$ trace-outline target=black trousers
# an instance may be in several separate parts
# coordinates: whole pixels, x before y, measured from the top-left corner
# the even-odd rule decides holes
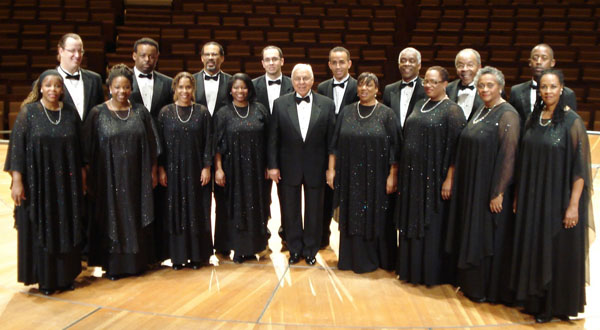
[[[324,185],[319,187],[310,187],[306,185],[299,185],[293,186],[280,183],[278,187],[279,191],[280,204],[286,239],[288,248],[291,254],[295,253],[310,257],[314,257],[319,249],[322,237],[323,223],[323,205]],[[304,187],[304,199],[305,203],[304,214],[304,226],[302,225],[301,192],[302,187]]]

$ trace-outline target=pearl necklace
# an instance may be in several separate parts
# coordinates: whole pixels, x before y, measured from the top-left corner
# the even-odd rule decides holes
[[[131,111],[132,107],[130,101],[128,100],[129,107],[128,110],[127,116],[124,118],[121,117],[117,112],[122,110],[117,110],[113,111],[117,118],[123,121],[129,120],[127,119],[129,118]],[[111,97],[110,101],[112,104],[114,102],[112,98]]]
[[[250,107],[248,103],[248,110],[246,115],[244,116],[241,115],[233,102],[232,103],[233,107],[237,115],[242,119],[243,119],[247,118],[250,112]]]
[[[433,110],[438,106],[445,100],[449,98],[448,97],[446,94],[446,96],[430,109],[426,110],[423,110],[425,106],[426,105],[430,102],[431,98],[428,98],[427,100],[420,109],[421,113],[427,113]]]
[[[178,106],[179,105],[175,104],[176,110],[176,114],[178,119],[181,123],[185,123],[189,122],[192,116],[194,108],[194,104],[192,102],[190,114],[187,120],[184,121],[180,116],[179,113]]]
[[[490,109],[484,116],[480,118],[480,116],[483,111],[485,107],[485,105],[482,106],[477,115],[473,121],[473,124],[476,124],[480,122],[484,119],[499,105],[505,102],[504,100],[501,100],[491,108]]]
[[[359,108],[360,102],[361,101],[357,102],[357,112],[359,116],[361,119],[365,119],[369,117],[373,114],[374,110],[378,104],[378,102],[379,101],[375,100],[375,104],[372,109],[368,116],[361,116]]]
[[[43,108],[45,114],[47,118],[50,122],[50,123],[54,125],[58,125],[60,123],[62,114],[62,108],[60,108],[58,109],[59,113],[59,117],[57,121],[55,122],[51,119],[48,113],[48,111],[45,106],[42,99],[40,102]]]

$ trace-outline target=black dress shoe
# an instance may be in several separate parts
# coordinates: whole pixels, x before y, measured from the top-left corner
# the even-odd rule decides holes
[[[547,323],[551,321],[553,317],[552,316],[542,315],[536,315],[535,320],[536,323]]]
[[[107,273],[106,278],[107,278],[111,281],[115,281],[119,279],[122,276],[118,275],[108,275]]]
[[[56,291],[53,289],[43,288],[39,288],[39,290],[42,294],[47,296],[52,294]]]
[[[184,268],[185,266],[185,264],[173,264],[172,267],[174,270],[180,270]]]
[[[289,264],[295,264],[299,262],[300,258],[300,254],[296,253],[291,253],[289,259]]]
[[[73,283],[70,284],[59,288],[60,291],[73,291],[75,288]]]
[[[470,295],[465,295],[468,299],[474,302],[478,303],[482,303],[487,301],[488,300],[484,297],[478,297],[480,298],[469,296]]]
[[[315,264],[316,262],[316,258],[314,257],[306,256],[305,259],[306,263],[311,266]]]
[[[190,267],[195,270],[197,270],[201,268],[203,264],[202,262],[191,262],[187,265]]]
[[[244,256],[242,255],[234,255],[233,260],[234,263],[238,264],[242,264],[245,260]]]

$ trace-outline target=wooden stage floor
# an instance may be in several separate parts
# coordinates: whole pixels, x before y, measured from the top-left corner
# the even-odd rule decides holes
[[[0,327],[4,329],[57,328],[87,329],[94,328],[128,329],[136,328],[168,329],[283,329],[292,328],[311,329],[457,329],[470,328],[525,329],[535,327],[600,329],[600,252],[597,242],[591,246],[591,286],[587,288],[588,302],[585,314],[580,315],[578,320],[567,322],[554,321],[544,325],[536,325],[532,317],[521,313],[517,309],[485,303],[479,304],[471,302],[449,285],[430,287],[411,285],[398,281],[393,273],[380,270],[368,274],[358,275],[348,271],[340,271],[336,268],[338,235],[336,223],[332,225],[332,246],[318,255],[316,266],[307,266],[303,261],[291,267],[287,264],[287,253],[281,253],[278,236],[274,234],[269,243],[272,253],[262,256],[259,260],[237,265],[230,260],[214,260],[216,265],[197,270],[187,269],[175,271],[166,265],[140,276],[113,281],[100,277],[99,269],[87,269],[76,279],[76,290],[45,296],[39,293],[36,286],[24,286],[16,281],[16,232],[13,228],[12,210],[13,206],[9,191],[10,179],[6,173],[0,175]],[[592,135],[591,140],[595,156],[595,190],[600,192],[600,174],[596,174],[600,161],[600,138]],[[274,218],[269,225],[271,233],[277,233],[280,219]],[[596,219],[600,219],[600,196],[595,194]],[[0,161],[3,167],[7,145],[0,145]],[[274,191],[273,215],[279,214]]]

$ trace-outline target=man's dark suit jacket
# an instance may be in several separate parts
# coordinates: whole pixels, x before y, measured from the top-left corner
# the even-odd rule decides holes
[[[154,78],[153,91],[151,106],[149,110],[153,118],[157,119],[161,109],[166,105],[173,103],[173,92],[171,88],[173,79],[156,71],[152,72]],[[143,99],[137,81],[139,79],[147,79],[145,78],[134,77],[132,89],[132,92],[129,98],[131,102],[143,104]]]
[[[339,111],[336,117],[340,114],[342,110],[346,105],[351,104],[359,100],[357,93],[357,80],[350,76],[348,80],[348,84],[346,87],[341,104],[340,105]],[[322,82],[318,85],[317,92],[322,95],[326,96],[333,100],[333,78],[327,80]]]
[[[81,78],[83,82],[84,86],[84,109],[82,121],[86,119],[88,114],[93,107],[104,102],[105,101],[104,94],[102,87],[102,81],[100,75],[90,70],[81,69]],[[63,102],[67,103],[71,105],[76,109],[74,102],[67,89],[64,87],[64,97]]]
[[[531,112],[531,102],[530,98],[531,84],[531,80],[511,87],[510,98],[509,103],[516,109],[520,116],[522,125],[526,121]],[[568,87],[564,87],[563,93],[564,101],[569,107],[575,111],[577,110],[577,105],[575,93],[570,89]]]
[[[232,76],[222,71],[218,72],[219,78],[219,84],[217,97],[214,110],[212,116],[214,116],[217,111],[228,103],[228,95],[230,91],[227,90],[227,86]],[[195,99],[196,103],[198,103],[208,107],[205,93],[204,82],[203,69],[193,75],[196,81],[196,86]]]
[[[266,82],[265,75],[256,78],[252,80],[256,92],[257,100],[260,103],[267,109],[271,111],[268,96],[267,86]],[[292,83],[291,78],[284,75],[282,75],[282,79],[280,91],[280,96],[290,93],[294,91]]]
[[[457,103],[458,99],[458,93],[459,89],[458,87],[461,81],[460,79],[456,79],[448,84],[446,89],[446,93],[450,100]],[[466,118],[468,122],[469,120],[473,117],[475,113],[483,104],[482,100],[478,94],[475,87],[475,95],[472,108],[470,113],[469,118]]]
[[[280,169],[281,179],[280,183],[295,186],[304,183],[310,187],[325,186],[325,174],[328,164],[328,147],[332,138],[335,127],[335,104],[331,99],[313,92],[311,115],[305,140],[303,141],[300,129],[297,108],[295,101],[295,93],[286,94],[275,100],[269,127],[268,150],[268,169]]]
[[[401,92],[400,87],[402,80],[396,82],[386,86],[385,87],[383,95],[383,103],[392,109],[396,115],[397,122],[397,126],[400,132],[403,129],[400,118],[400,104]],[[413,92],[407,111],[405,121],[412,112],[415,104],[420,99],[427,98],[422,84],[422,80],[419,76],[415,81],[415,84]]]

